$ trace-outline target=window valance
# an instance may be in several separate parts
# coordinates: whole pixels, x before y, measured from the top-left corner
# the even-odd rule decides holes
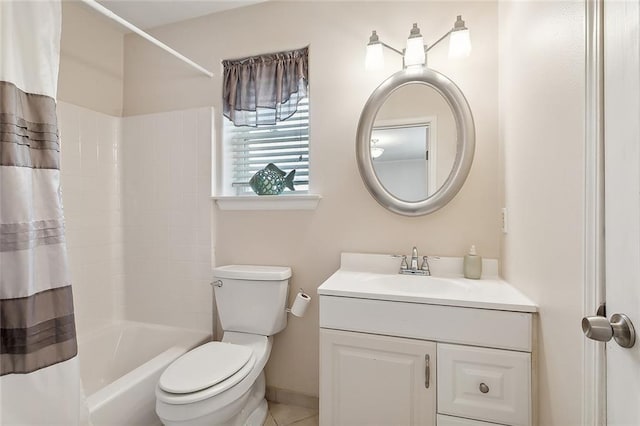
[[[308,82],[308,47],[296,50],[256,56],[235,60],[223,60],[224,72],[223,95],[223,114],[237,126],[247,126],[272,125],[279,121],[285,120],[294,114],[297,109],[298,102],[307,96]]]

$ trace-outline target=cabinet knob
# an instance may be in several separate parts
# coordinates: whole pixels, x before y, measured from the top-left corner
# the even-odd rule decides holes
[[[481,393],[485,394],[489,392],[489,388],[485,383],[481,383],[479,386],[479,389]]]

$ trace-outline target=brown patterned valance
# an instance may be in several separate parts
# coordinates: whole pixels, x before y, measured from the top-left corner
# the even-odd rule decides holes
[[[307,96],[308,82],[308,47],[296,50],[256,56],[235,60],[223,60],[224,72],[223,95],[223,114],[237,126],[247,126],[272,125],[279,121],[284,121],[296,112],[298,102]]]

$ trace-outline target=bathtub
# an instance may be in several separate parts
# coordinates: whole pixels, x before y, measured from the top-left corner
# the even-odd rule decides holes
[[[160,421],[155,413],[155,387],[164,369],[175,359],[190,349],[209,340],[212,336],[208,332],[128,321],[119,321],[86,335],[78,337],[80,368],[83,385],[93,426],[160,425]]]

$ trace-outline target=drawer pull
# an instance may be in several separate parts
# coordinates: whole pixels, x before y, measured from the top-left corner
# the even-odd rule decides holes
[[[479,389],[481,393],[485,394],[489,392],[489,388],[485,383],[481,383],[479,386]]]
[[[426,353],[425,358],[425,388],[429,389],[430,385],[430,355]]]

